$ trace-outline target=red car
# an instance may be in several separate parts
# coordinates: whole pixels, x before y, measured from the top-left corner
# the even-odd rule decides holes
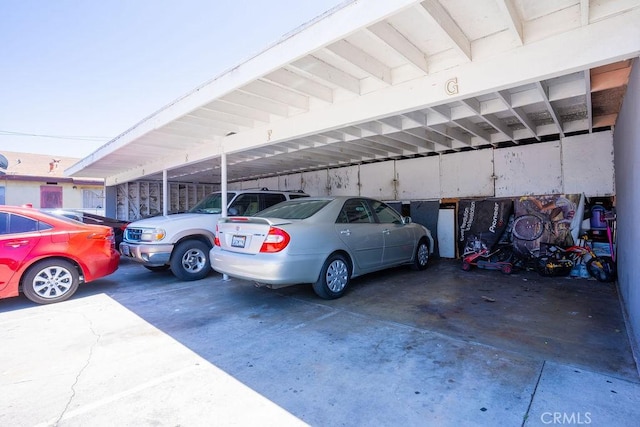
[[[54,216],[30,207],[0,206],[0,298],[17,296],[21,290],[26,297],[36,303],[45,304],[66,300],[74,294],[80,283],[90,282],[110,274],[117,270],[120,256],[116,250],[113,229],[107,226],[89,225],[65,218]]]

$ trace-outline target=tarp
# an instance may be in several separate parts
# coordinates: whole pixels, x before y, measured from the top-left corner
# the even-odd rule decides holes
[[[584,207],[584,197],[579,194],[557,195],[524,196],[514,200],[514,226],[512,232],[514,248],[518,254],[528,256],[540,249],[540,243],[557,245],[564,247],[573,245],[577,239],[583,217]],[[532,218],[523,226],[523,218]],[[530,237],[525,235],[531,233]]]
[[[459,253],[463,255],[474,252],[479,252],[484,249],[492,250],[500,240],[506,230],[513,207],[513,199],[493,199],[475,200],[471,199],[467,200],[463,199],[458,202],[458,245]]]

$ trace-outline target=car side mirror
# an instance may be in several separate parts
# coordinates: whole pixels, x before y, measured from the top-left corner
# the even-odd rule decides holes
[[[410,216],[406,216],[402,218],[404,224],[408,224],[412,223],[412,220]]]

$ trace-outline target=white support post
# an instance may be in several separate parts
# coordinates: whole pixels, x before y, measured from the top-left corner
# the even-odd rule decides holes
[[[228,205],[227,196],[227,162],[226,153],[222,152],[220,161],[221,161],[221,214],[222,218],[227,216],[227,203]],[[223,280],[229,280],[228,274],[223,274]]]
[[[163,169],[162,174],[162,186],[163,190],[162,203],[162,215],[167,217],[168,213],[168,207],[169,199],[170,195],[168,189],[168,180],[167,169]]]
[[[226,153],[222,152],[221,155],[221,204],[222,202],[221,211],[221,216],[226,218],[227,214],[227,206],[228,202],[227,197],[227,164]]]

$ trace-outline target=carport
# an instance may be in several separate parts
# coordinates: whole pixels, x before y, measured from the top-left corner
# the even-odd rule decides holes
[[[615,196],[618,219],[618,284],[637,356],[640,336],[640,274],[633,269],[632,246],[640,236],[633,215],[640,207],[635,167],[638,163],[640,75],[636,61],[640,50],[640,2],[635,0],[538,2],[534,0],[428,1],[402,0],[358,2],[348,1],[289,34],[259,54],[206,83],[132,127],[68,170],[67,175],[105,178],[108,190],[107,213],[117,214],[118,191],[132,182],[156,183],[160,195],[171,195],[173,182],[180,198],[180,183],[240,188],[263,187],[303,188],[320,194],[356,193],[396,201],[515,196],[526,194],[584,193],[589,196]],[[162,197],[161,212],[169,211],[171,197]]]

